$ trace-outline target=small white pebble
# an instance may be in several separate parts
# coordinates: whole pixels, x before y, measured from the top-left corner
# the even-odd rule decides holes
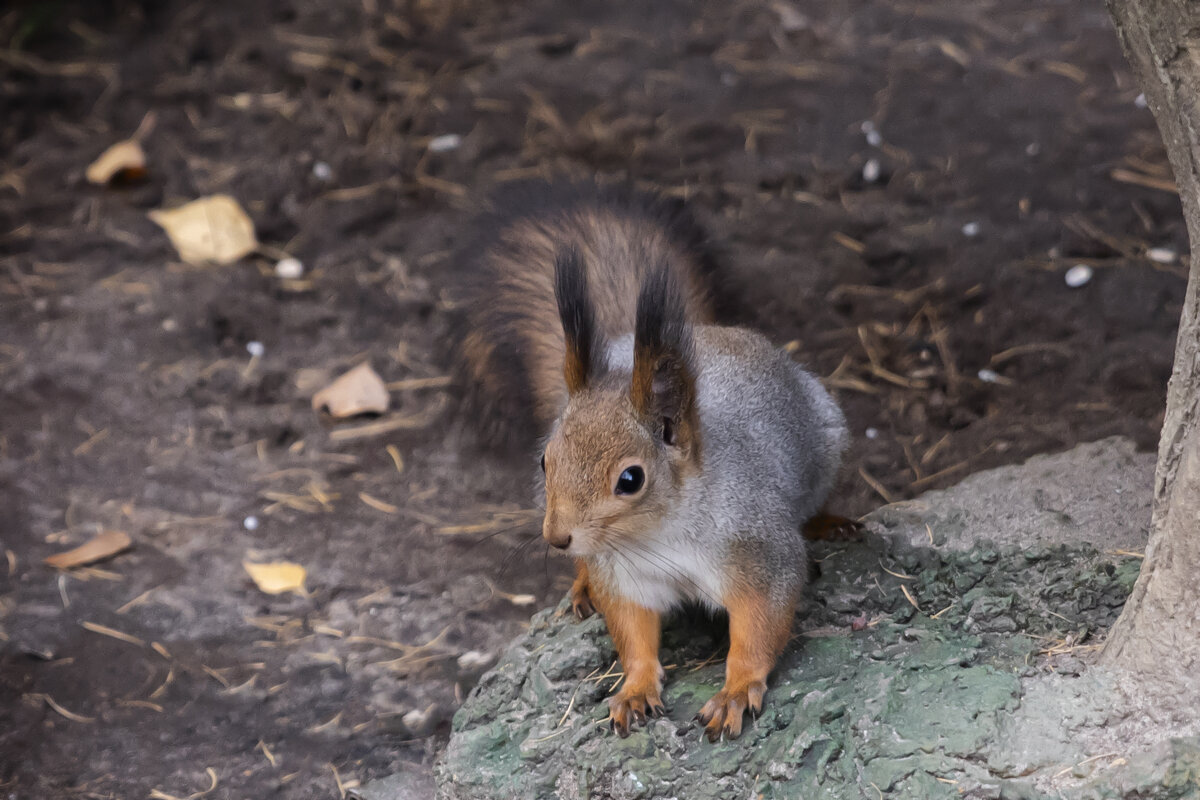
[[[259,525],[259,519],[255,516],[251,515],[246,517],[243,521],[243,527],[248,531],[253,531],[258,529]]]
[[[881,177],[881,166],[879,160],[872,158],[865,163],[862,170],[862,177],[865,182],[870,183],[876,182]]]
[[[1144,93],[1140,93],[1134,100],[1134,105],[1138,108],[1144,109],[1148,107],[1148,104]]]
[[[1000,377],[998,373],[990,369],[985,368],[979,370],[977,374],[980,380],[986,383],[996,383],[999,381]]]
[[[172,332],[178,329],[178,322],[172,318],[167,318],[162,321],[161,326],[164,331]]]
[[[467,671],[472,671],[486,666],[492,662],[493,658],[492,654],[475,650],[471,650],[461,654],[457,660],[458,667],[462,670]]]
[[[961,230],[964,236],[971,237],[977,236],[980,232],[981,225],[977,222],[968,222],[962,226]]]
[[[866,134],[866,140],[868,144],[874,147],[879,147],[883,141],[882,135],[877,131],[871,131]]]
[[[402,717],[402,722],[410,732],[418,732],[422,731],[430,715],[424,711],[413,709],[406,713]]]
[[[330,165],[323,161],[315,161],[312,167],[312,174],[317,180],[324,181],[329,181],[332,177],[332,169]]]
[[[1035,157],[1040,153],[1041,149],[1040,143],[1032,142],[1026,146],[1025,150],[1026,156]]]
[[[251,341],[246,344],[246,350],[253,358],[261,357],[265,352],[265,348],[261,341],[254,340],[256,341]]]
[[[879,437],[879,433],[878,428],[870,427],[865,430],[864,434],[868,440],[873,440]]]
[[[1089,282],[1092,278],[1094,273],[1093,268],[1085,264],[1078,264],[1068,269],[1064,276],[1065,283],[1072,288],[1078,288],[1083,286]]]
[[[275,273],[278,278],[288,280],[295,280],[300,278],[304,272],[304,267],[302,263],[299,259],[292,257],[287,257],[280,260],[275,266]]]
[[[445,134],[433,138],[428,144],[428,149],[432,152],[439,153],[452,151],[460,147],[463,138],[457,134]]]
[[[1174,263],[1177,257],[1175,251],[1169,248],[1162,247],[1149,249],[1145,255],[1151,260],[1157,263],[1167,264]]]

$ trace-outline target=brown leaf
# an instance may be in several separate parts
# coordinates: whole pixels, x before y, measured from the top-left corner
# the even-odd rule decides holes
[[[68,569],[94,563],[113,556],[129,548],[132,544],[130,537],[122,531],[109,530],[101,533],[82,545],[68,551],[47,557],[45,563],[58,569]]]
[[[223,265],[235,262],[259,248],[253,223],[235,199],[227,195],[211,195],[174,209],[149,211],[149,218],[164,229],[183,261],[194,264],[216,263]]]
[[[339,377],[312,397],[312,406],[315,411],[325,406],[335,418],[343,418],[365,413],[382,413],[388,409],[390,402],[390,396],[383,381],[368,363],[363,363]]]
[[[115,179],[125,181],[134,180],[144,177],[146,173],[146,156],[138,140],[130,139],[116,143],[103,152],[87,169],[85,175],[88,182],[104,186]]]

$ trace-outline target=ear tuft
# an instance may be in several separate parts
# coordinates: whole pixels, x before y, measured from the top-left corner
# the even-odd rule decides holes
[[[645,278],[639,294],[636,316],[633,372],[630,397],[636,412],[648,424],[658,429],[666,444],[684,447],[694,442],[696,434],[695,401],[695,376],[692,364],[692,338],[687,316],[685,298],[673,273],[665,263],[656,268]]]
[[[598,367],[598,351],[594,312],[589,296],[586,269],[578,249],[571,247],[560,251],[555,258],[555,294],[564,334],[565,346],[564,375],[569,393],[574,394],[588,385]]]

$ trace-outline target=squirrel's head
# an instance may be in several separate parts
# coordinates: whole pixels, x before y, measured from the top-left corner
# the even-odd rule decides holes
[[[651,534],[678,503],[684,481],[699,471],[700,444],[691,335],[684,298],[673,274],[665,264],[652,270],[641,285],[636,312],[632,373],[608,368],[607,347],[596,329],[594,311],[589,298],[586,269],[578,252],[570,249],[557,256],[555,268],[555,291],[566,343],[564,371],[569,398],[548,439],[541,464],[545,472],[546,506],[543,535],[550,544],[577,557],[609,551],[636,552],[637,540]]]

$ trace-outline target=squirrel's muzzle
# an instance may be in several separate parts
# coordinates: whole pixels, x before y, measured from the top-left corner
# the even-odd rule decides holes
[[[572,539],[570,527],[562,523],[559,515],[551,511],[546,514],[543,526],[543,536],[550,545],[564,551],[570,547]]]

